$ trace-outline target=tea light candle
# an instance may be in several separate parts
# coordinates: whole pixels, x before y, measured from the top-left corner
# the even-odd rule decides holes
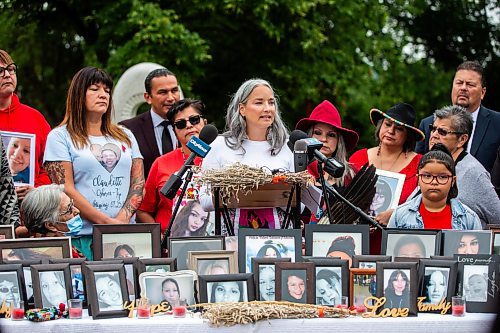
[[[148,306],[141,306],[137,308],[137,317],[145,319],[150,318],[150,307]]]
[[[20,308],[14,308],[13,310],[12,308],[11,314],[12,320],[20,320],[24,319],[24,309]]]
[[[452,315],[455,316],[463,316],[465,312],[465,306],[463,305],[456,305],[452,306]]]
[[[186,307],[183,306],[173,307],[173,313],[174,317],[185,317],[186,313]]]
[[[70,308],[69,311],[69,315],[70,319],[78,319],[82,318],[82,308]]]
[[[356,312],[359,313],[365,313],[367,309],[366,308],[364,305],[356,305]]]

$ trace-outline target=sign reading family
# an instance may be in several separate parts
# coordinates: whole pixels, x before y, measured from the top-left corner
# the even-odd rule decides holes
[[[393,317],[407,317],[409,313],[409,308],[382,308],[386,301],[386,297],[378,298],[371,296],[364,299],[364,304],[368,311],[367,313],[362,314],[362,318],[375,318],[382,317],[380,318]]]

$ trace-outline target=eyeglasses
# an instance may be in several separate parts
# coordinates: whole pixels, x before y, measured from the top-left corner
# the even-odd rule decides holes
[[[180,119],[173,123],[173,127],[174,125],[178,130],[186,128],[188,120],[191,125],[196,125],[200,123],[202,117],[204,116],[200,115],[195,115],[190,117],[186,119]]]
[[[61,216],[68,214],[72,212],[74,208],[74,203],[73,199],[71,199],[69,205],[68,203],[67,209],[63,212],[58,215]]]
[[[15,63],[11,63],[13,64],[10,64],[5,67],[0,66],[0,77],[4,77],[6,71],[11,75],[17,74],[16,73],[17,69],[17,65]]]
[[[19,291],[18,287],[12,286],[14,287],[4,287],[0,288],[0,292],[5,294],[8,293],[18,293]]]
[[[449,179],[453,177],[452,175],[434,175],[425,173],[423,174],[417,174],[418,178],[419,176],[421,180],[424,184],[431,184],[436,178],[437,183],[441,185],[444,185],[448,183]]]
[[[449,134],[465,134],[464,132],[452,131],[445,130],[445,129],[434,126],[431,124],[429,124],[429,128],[431,133],[432,133],[436,131],[441,136],[446,136]]]

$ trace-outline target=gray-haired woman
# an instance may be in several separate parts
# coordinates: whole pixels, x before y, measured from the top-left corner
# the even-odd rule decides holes
[[[24,223],[30,232],[45,237],[53,237],[72,236],[78,233],[83,226],[83,222],[80,216],[80,211],[74,206],[73,201],[64,192],[64,185],[44,185],[34,189],[27,194],[21,205],[21,210],[23,217]],[[73,257],[81,257],[79,250],[73,247]]]
[[[288,136],[288,132],[281,118],[277,99],[273,89],[267,81],[260,79],[252,79],[244,82],[233,96],[228,107],[226,115],[226,131],[211,144],[212,149],[203,161],[202,170],[220,169],[238,162],[239,163],[269,171],[276,170],[293,172],[293,154],[288,148],[284,148]],[[280,228],[276,209],[265,209],[241,210],[236,215],[239,223],[235,223],[235,229],[239,225],[247,227],[260,228]],[[213,210],[212,198],[202,190],[200,196],[200,200],[205,211]]]

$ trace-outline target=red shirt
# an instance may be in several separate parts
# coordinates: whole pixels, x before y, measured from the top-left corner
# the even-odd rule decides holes
[[[419,209],[420,214],[421,214],[424,225],[424,229],[452,229],[452,216],[451,207],[448,203],[443,210],[439,212],[431,212],[426,209],[423,203],[421,203]]]

